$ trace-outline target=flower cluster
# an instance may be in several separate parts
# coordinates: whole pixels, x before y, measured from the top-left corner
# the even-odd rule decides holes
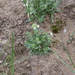
[[[39,25],[35,23],[32,25],[32,27],[35,31],[37,28],[39,28]]]
[[[41,55],[45,54],[49,54],[49,53],[51,50],[50,46],[51,48],[52,39],[49,34],[39,29],[39,25],[35,23],[33,24],[32,25],[33,30],[31,32],[27,32],[26,34],[26,38],[25,45],[29,50],[30,48],[30,53],[31,55],[36,54]]]

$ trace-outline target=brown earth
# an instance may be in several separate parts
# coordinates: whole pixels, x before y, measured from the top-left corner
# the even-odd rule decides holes
[[[27,19],[27,15],[25,11],[25,7],[24,9],[22,1],[18,0],[0,0],[0,51],[4,50],[3,49],[9,53],[11,49],[11,46],[9,40],[11,40],[11,33],[14,32],[15,36],[15,61],[21,58],[27,57],[26,58],[23,62],[15,64],[15,75],[75,75],[74,73],[73,73],[63,64],[61,62],[55,55],[55,54],[51,52],[50,55],[39,57],[37,55],[29,56],[28,54],[29,50],[27,50],[24,46],[25,37],[25,33],[28,31],[31,31],[31,23],[27,23],[25,22]],[[58,41],[53,48],[57,53],[60,57],[61,58],[71,67],[73,68],[69,58],[65,51],[64,50],[61,42],[65,43],[64,44],[67,48],[73,59],[73,60],[75,64],[75,40],[73,39],[72,39],[71,43],[67,44],[67,41],[70,39],[71,40],[69,37],[72,33],[75,33],[75,0],[63,0],[61,3],[59,10],[60,8],[61,10],[61,12],[57,13],[55,13],[55,19],[60,19],[64,21],[65,22],[65,26],[63,23],[63,28],[59,33],[55,34],[53,34],[53,38]],[[47,32],[50,32],[51,31],[49,27],[51,25],[47,20],[39,26],[41,27],[41,28]],[[0,57],[0,61],[4,59],[5,58]],[[75,38],[75,34],[73,37]],[[3,57],[5,57],[4,55]],[[75,70],[74,68],[73,70]]]

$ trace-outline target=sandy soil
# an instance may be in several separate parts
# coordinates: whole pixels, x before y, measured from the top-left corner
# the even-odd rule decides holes
[[[31,56],[27,57],[28,55],[29,50],[26,49],[26,47],[24,47],[25,35],[25,34],[27,31],[31,31],[31,23],[26,23],[25,20],[27,20],[27,15],[25,11],[25,7],[24,9],[22,1],[18,0],[0,0],[0,51],[5,50],[9,53],[11,50],[11,46],[9,40],[11,40],[11,33],[14,32],[15,36],[15,59],[18,60],[19,58],[23,58],[26,57],[26,59],[22,62],[20,63],[15,65],[15,75],[75,75],[75,74],[70,71],[65,65],[61,63],[59,59],[55,56],[55,54],[51,52],[50,55],[39,57],[36,55]],[[71,55],[71,58],[72,56],[74,63],[75,61],[75,40],[72,40],[72,42],[68,44],[67,43],[68,39],[69,41],[69,35],[72,35],[70,34],[75,33],[75,0],[63,0],[61,3],[59,10],[60,8],[61,10],[61,12],[57,13],[55,13],[55,19],[62,19],[65,23],[65,25],[63,25],[63,29],[58,33],[57,34],[53,34],[53,38],[58,41],[55,46],[55,47],[51,48],[55,50],[60,57],[61,58],[70,66],[73,68],[69,58],[68,57],[65,51],[64,50],[61,42],[63,42],[68,49],[68,50]],[[49,27],[50,23],[47,21],[46,21],[40,25],[41,28],[47,32],[50,32],[51,31]],[[0,56],[0,60],[3,60],[2,56],[1,58]],[[74,36],[75,38],[75,35]]]

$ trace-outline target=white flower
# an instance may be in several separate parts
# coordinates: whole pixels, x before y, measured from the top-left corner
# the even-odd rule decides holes
[[[36,27],[33,27],[34,30],[36,30]]]
[[[24,6],[28,6],[28,4],[24,4],[23,6],[26,7]]]
[[[28,4],[25,5],[28,6]]]
[[[25,7],[25,3],[23,6]]]
[[[32,23],[32,27],[35,31],[35,29],[39,28],[39,24],[38,26],[35,22],[33,25]]]
[[[38,28],[41,26],[37,25],[37,29]]]

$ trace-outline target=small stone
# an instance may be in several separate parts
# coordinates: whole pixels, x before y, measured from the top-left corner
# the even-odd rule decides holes
[[[27,62],[23,63],[26,64],[27,64]]]
[[[3,61],[0,60],[0,64],[2,64]]]
[[[54,33],[50,32],[50,35],[53,36],[53,34]]]
[[[75,8],[73,8],[72,11],[75,12]]]
[[[18,23],[19,25],[22,24],[22,20],[18,20]]]
[[[31,67],[30,63],[29,65],[28,63],[27,68]]]
[[[65,28],[63,32],[66,33],[67,31]]]
[[[2,44],[0,42],[0,47],[2,47]]]
[[[9,40],[5,40],[1,41],[2,44],[6,44],[8,41]]]

